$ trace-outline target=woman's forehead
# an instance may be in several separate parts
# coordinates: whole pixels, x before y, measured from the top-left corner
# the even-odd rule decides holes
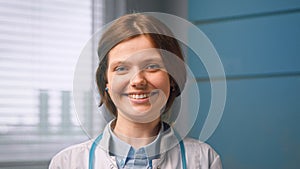
[[[139,64],[154,63],[162,63],[163,61],[160,54],[158,50],[154,48],[148,48],[150,49],[146,49],[138,51],[125,55],[121,55],[109,56],[108,64],[111,66],[111,65],[126,64]]]
[[[149,37],[143,35],[125,41],[120,43],[113,48],[112,48],[108,54],[108,59],[109,63],[116,62],[122,62],[135,59],[140,61],[143,60],[157,60],[161,59],[160,55],[159,50],[155,48],[151,41]]]
[[[108,54],[110,56],[128,55],[145,49],[154,48],[154,45],[153,45],[151,40],[150,37],[143,35],[142,35],[124,41],[120,43],[111,49]]]

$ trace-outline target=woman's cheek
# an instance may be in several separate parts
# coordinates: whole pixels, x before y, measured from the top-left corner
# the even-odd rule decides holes
[[[149,76],[148,78],[151,83],[154,87],[155,88],[162,90],[166,96],[164,97],[168,98],[170,93],[170,88],[169,77],[167,73],[165,72],[161,72],[153,76]]]
[[[112,92],[117,93],[123,93],[128,85],[129,83],[129,77],[126,75],[116,75],[112,76],[110,84],[110,89],[111,87]]]

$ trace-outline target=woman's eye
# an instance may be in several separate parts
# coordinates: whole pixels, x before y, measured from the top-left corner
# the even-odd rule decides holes
[[[114,69],[116,72],[123,72],[127,70],[128,69],[124,66],[119,66]]]
[[[161,68],[161,66],[157,64],[149,64],[151,65],[147,65],[146,68],[148,70],[157,70]]]

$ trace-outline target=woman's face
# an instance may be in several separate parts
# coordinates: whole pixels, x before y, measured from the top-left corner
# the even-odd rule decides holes
[[[122,42],[110,50],[108,54],[108,64],[107,77],[108,81],[107,85],[109,94],[117,109],[118,116],[122,116],[129,120],[142,123],[145,123],[153,121],[160,117],[161,111],[165,105],[170,95],[170,87],[169,76],[166,70],[159,52],[152,44],[150,40],[147,36],[142,35]]]

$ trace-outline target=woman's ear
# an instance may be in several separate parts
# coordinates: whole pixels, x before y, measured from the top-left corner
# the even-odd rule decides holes
[[[108,89],[108,84],[106,84],[105,91],[108,92],[109,88]]]

